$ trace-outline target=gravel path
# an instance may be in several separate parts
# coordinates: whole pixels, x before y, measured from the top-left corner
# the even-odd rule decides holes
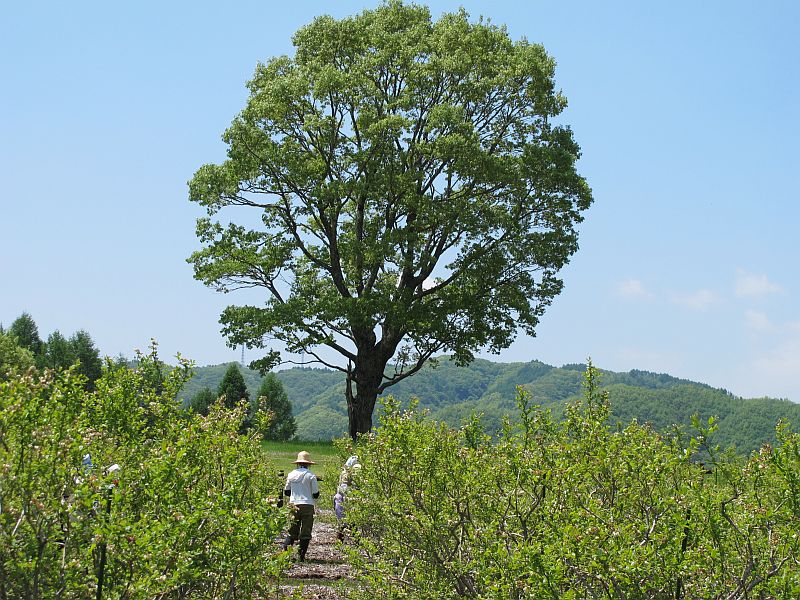
[[[342,600],[337,591],[343,580],[350,580],[350,568],[343,553],[339,550],[336,535],[336,522],[332,509],[317,509],[311,542],[308,549],[305,562],[295,562],[284,574],[287,583],[280,586],[280,592],[287,597],[299,592],[299,598],[322,600]]]

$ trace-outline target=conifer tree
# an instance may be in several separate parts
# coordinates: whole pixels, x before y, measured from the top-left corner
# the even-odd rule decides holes
[[[200,390],[191,398],[189,400],[187,408],[191,411],[204,416],[208,414],[209,407],[216,401],[218,397],[216,393],[208,387],[205,387]]]
[[[37,357],[41,355],[43,348],[43,343],[39,335],[38,328],[35,322],[29,313],[23,312],[10,326],[8,332],[15,337],[18,345],[31,351]]]
[[[249,402],[249,395],[242,375],[236,363],[231,363],[225,374],[218,390],[218,396],[225,396],[224,405],[228,408],[233,408],[242,400]]]
[[[79,330],[72,335],[69,340],[69,346],[74,357],[80,364],[77,371],[87,378],[86,389],[93,390],[95,386],[95,382],[99,379],[102,373],[102,361],[100,358],[99,351],[95,346],[90,334],[84,330]]]
[[[64,369],[69,367],[75,362],[76,358],[73,348],[69,341],[57,330],[49,334],[45,347],[43,361],[44,366],[53,369]]]
[[[291,439],[296,432],[297,426],[292,411],[292,407],[285,389],[275,373],[268,373],[263,380],[251,406],[252,420],[257,422],[261,416],[269,417],[268,425],[262,428],[262,433],[265,439],[283,441]]]

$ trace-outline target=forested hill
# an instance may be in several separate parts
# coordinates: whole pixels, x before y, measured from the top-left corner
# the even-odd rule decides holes
[[[749,452],[765,442],[775,442],[775,424],[782,418],[800,428],[800,404],[769,398],[747,399],[736,397],[725,390],[663,374],[634,370],[626,373],[602,371],[601,387],[609,391],[614,419],[625,424],[636,418],[639,422],[651,422],[656,429],[665,430],[676,424],[688,425],[696,412],[703,421],[712,415],[719,419],[718,441],[722,446],[735,445],[740,452]],[[585,365],[578,364],[555,367],[536,361],[525,363],[499,363],[480,359],[461,369],[444,357],[435,368],[428,366],[419,373],[390,388],[390,393],[406,403],[411,396],[419,397],[421,407],[429,410],[432,417],[457,426],[473,412],[483,412],[487,431],[498,428],[504,414],[515,415],[515,385],[523,385],[532,391],[535,403],[550,408],[559,416],[567,400],[580,394]],[[345,435],[347,422],[343,374],[325,369],[293,368],[276,372],[292,402],[300,439],[325,440]],[[187,399],[204,386],[216,390],[228,365],[197,367],[194,378],[187,384],[182,396]],[[242,371],[251,396],[261,382],[259,374],[243,367]]]

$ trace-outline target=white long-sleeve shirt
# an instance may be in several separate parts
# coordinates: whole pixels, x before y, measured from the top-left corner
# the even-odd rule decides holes
[[[314,496],[319,493],[317,478],[307,467],[301,466],[289,472],[284,490],[290,492],[290,503],[295,504],[302,504],[315,505],[315,500]]]

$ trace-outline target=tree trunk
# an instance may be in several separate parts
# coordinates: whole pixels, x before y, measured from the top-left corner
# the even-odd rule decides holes
[[[370,432],[372,427],[372,416],[377,398],[379,387],[382,381],[384,368],[389,359],[383,360],[379,357],[379,353],[373,349],[370,353],[358,353],[353,370],[348,369],[346,394],[348,407],[349,433],[352,440],[356,442],[358,435]],[[355,394],[352,388],[355,383]]]
[[[358,394],[353,398],[348,400],[349,435],[353,441],[356,441],[359,435],[367,433],[372,429],[372,415],[377,397],[377,392],[371,398]]]

